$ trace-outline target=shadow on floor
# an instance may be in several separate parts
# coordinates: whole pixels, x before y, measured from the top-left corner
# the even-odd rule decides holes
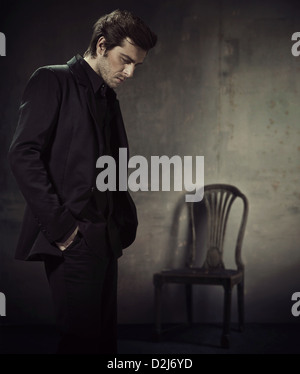
[[[167,325],[168,330],[163,335],[159,343],[153,340],[153,325],[140,325],[119,325],[119,338],[118,342],[119,354],[231,354],[300,354],[300,324],[249,324],[245,326],[244,332],[240,332],[233,326],[231,333],[231,345],[229,349],[220,348],[221,325],[213,324],[201,325],[197,323],[194,327]],[[0,354],[52,354],[55,350],[57,339],[57,334],[54,326],[0,326]]]

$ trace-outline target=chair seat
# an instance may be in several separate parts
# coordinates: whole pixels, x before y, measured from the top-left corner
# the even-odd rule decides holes
[[[179,283],[186,282],[189,278],[193,283],[218,284],[222,284],[229,280],[233,285],[237,283],[241,280],[243,276],[243,270],[223,269],[219,269],[209,270],[202,268],[177,268],[179,269],[162,270],[161,272],[154,275],[155,278],[159,278],[166,282],[170,281]]]

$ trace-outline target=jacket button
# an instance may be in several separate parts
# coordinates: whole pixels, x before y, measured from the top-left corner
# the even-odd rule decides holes
[[[91,187],[91,192],[94,192],[95,191],[95,187]]]

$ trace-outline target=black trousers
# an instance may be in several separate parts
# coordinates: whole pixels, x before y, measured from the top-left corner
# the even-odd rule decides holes
[[[87,246],[83,237],[79,232],[70,246],[63,253],[62,257],[52,258],[46,258],[44,262],[47,276],[52,294],[57,323],[60,334],[60,339],[57,352],[59,354],[117,354],[117,259],[112,256],[98,257],[91,248]]]

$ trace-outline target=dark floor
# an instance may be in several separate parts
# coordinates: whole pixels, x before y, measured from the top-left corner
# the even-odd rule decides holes
[[[224,349],[220,347],[221,326],[212,324],[208,325],[202,325],[198,324],[193,327],[177,326],[168,326],[172,328],[164,334],[160,343],[153,340],[153,325],[119,325],[119,354],[176,354],[174,355],[194,354],[300,354],[300,324],[250,324],[246,325],[244,332],[240,332],[233,326],[231,333],[231,345],[229,349]],[[2,326],[0,329],[0,354],[50,354],[54,352],[57,339],[57,334],[55,328],[51,326]]]

